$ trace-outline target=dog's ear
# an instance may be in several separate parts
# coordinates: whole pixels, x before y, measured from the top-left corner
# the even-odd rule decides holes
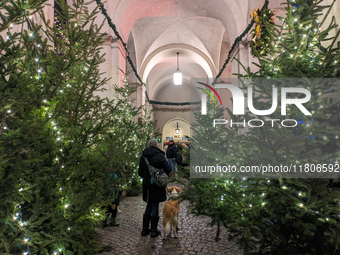
[[[170,194],[173,187],[168,187],[167,190]]]
[[[177,187],[175,187],[175,188],[178,194],[179,193],[181,192],[181,188]]]

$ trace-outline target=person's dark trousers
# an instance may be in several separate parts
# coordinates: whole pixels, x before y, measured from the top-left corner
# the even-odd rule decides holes
[[[175,162],[174,162],[173,158],[168,158],[168,163],[170,167],[172,172],[175,172],[176,170]]]
[[[106,209],[106,215],[105,219],[103,223],[103,227],[109,226],[119,226],[118,222],[117,224],[116,222],[116,218],[118,211],[117,207],[119,204],[119,199],[117,199],[111,204],[113,205],[108,205]],[[107,222],[108,218],[109,220],[109,225]],[[108,216],[111,214],[111,217]]]
[[[159,202],[148,202],[147,205],[145,212],[145,215],[156,216],[158,217],[158,214]]]
[[[146,234],[151,233],[151,237],[155,237],[161,234],[160,231],[157,230],[158,220],[159,222],[158,212],[159,206],[159,202],[148,202],[147,205],[144,216],[143,217],[143,229],[141,234],[144,235],[148,235]],[[149,230],[149,223],[151,220],[151,230]]]
[[[148,202],[147,205],[145,212],[145,213],[143,216],[143,226],[141,234],[143,236],[149,235],[151,231],[149,227],[151,219],[151,216],[157,216],[158,218],[158,214],[159,202]]]
[[[112,204],[111,208],[112,210],[111,209],[111,218],[115,219],[117,215],[118,211],[119,200],[121,199],[117,198]],[[116,205],[115,208],[115,209],[112,209],[112,206],[113,206]]]

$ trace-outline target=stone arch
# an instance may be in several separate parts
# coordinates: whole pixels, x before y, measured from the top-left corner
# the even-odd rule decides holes
[[[180,132],[181,139],[184,135],[190,136],[190,127],[191,127],[190,123],[186,119],[178,117],[175,118],[172,118],[170,119],[163,125],[162,130],[162,148],[163,146],[163,145],[166,140],[167,135],[171,135],[171,130],[174,129],[175,129],[177,121],[179,123],[179,127],[180,131],[182,128],[184,130]],[[185,140],[183,140],[176,138],[178,139],[174,139],[175,142],[179,141],[180,142],[185,142]],[[172,135],[174,136],[174,131]]]
[[[143,82],[146,82],[148,76],[154,66],[158,63],[157,59],[162,57],[162,53],[163,53],[167,50],[171,50],[180,49],[185,50],[192,53],[195,56],[202,61],[196,61],[196,63],[202,67],[209,78],[213,78],[217,73],[214,65],[208,56],[207,56],[201,51],[197,49],[192,46],[184,44],[174,44],[170,45],[163,46],[150,53],[150,54],[143,62],[140,69],[139,68],[139,73],[141,74]]]

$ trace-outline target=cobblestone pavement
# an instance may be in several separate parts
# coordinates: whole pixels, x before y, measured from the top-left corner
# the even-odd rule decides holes
[[[179,238],[174,238],[172,231],[170,236],[164,241],[162,235],[152,239],[148,236],[141,237],[140,233],[142,228],[142,216],[144,212],[146,204],[139,195],[135,197],[127,197],[122,200],[118,208],[123,212],[117,215],[117,221],[121,225],[117,227],[107,227],[103,229],[97,229],[101,239],[104,244],[111,244],[114,249],[110,252],[103,253],[100,255],[125,254],[155,255],[172,254],[195,254],[200,255],[207,254],[211,255],[216,254],[241,255],[242,253],[237,247],[235,243],[228,242],[226,230],[221,227],[221,239],[217,244],[214,240],[216,232],[216,227],[211,227],[207,226],[208,218],[202,217],[197,217],[187,214],[187,209],[188,201],[183,201],[180,206],[181,210],[179,216]],[[160,204],[159,212],[160,218],[158,228],[163,234],[162,223],[162,211],[165,202]]]

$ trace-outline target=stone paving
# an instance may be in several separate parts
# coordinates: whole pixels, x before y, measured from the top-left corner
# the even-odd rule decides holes
[[[117,227],[107,227],[103,229],[97,229],[100,237],[104,244],[111,244],[114,249],[110,252],[103,253],[100,255],[125,254],[155,255],[172,254],[195,254],[200,255],[207,254],[211,255],[216,254],[241,255],[242,253],[234,242],[228,242],[226,229],[221,228],[221,239],[217,244],[214,240],[216,233],[216,226],[212,227],[207,226],[209,219],[205,217],[196,217],[187,213],[188,201],[183,201],[180,206],[181,210],[179,217],[179,225],[180,229],[178,232],[179,238],[174,238],[172,231],[170,236],[164,241],[162,235],[155,238],[151,238],[147,236],[142,237],[140,234],[142,226],[142,216],[144,212],[146,204],[139,195],[135,197],[127,197],[122,200],[118,208],[123,212],[117,215],[117,221],[121,225]],[[159,210],[160,218],[158,228],[162,233],[162,211],[165,202],[160,204]]]

